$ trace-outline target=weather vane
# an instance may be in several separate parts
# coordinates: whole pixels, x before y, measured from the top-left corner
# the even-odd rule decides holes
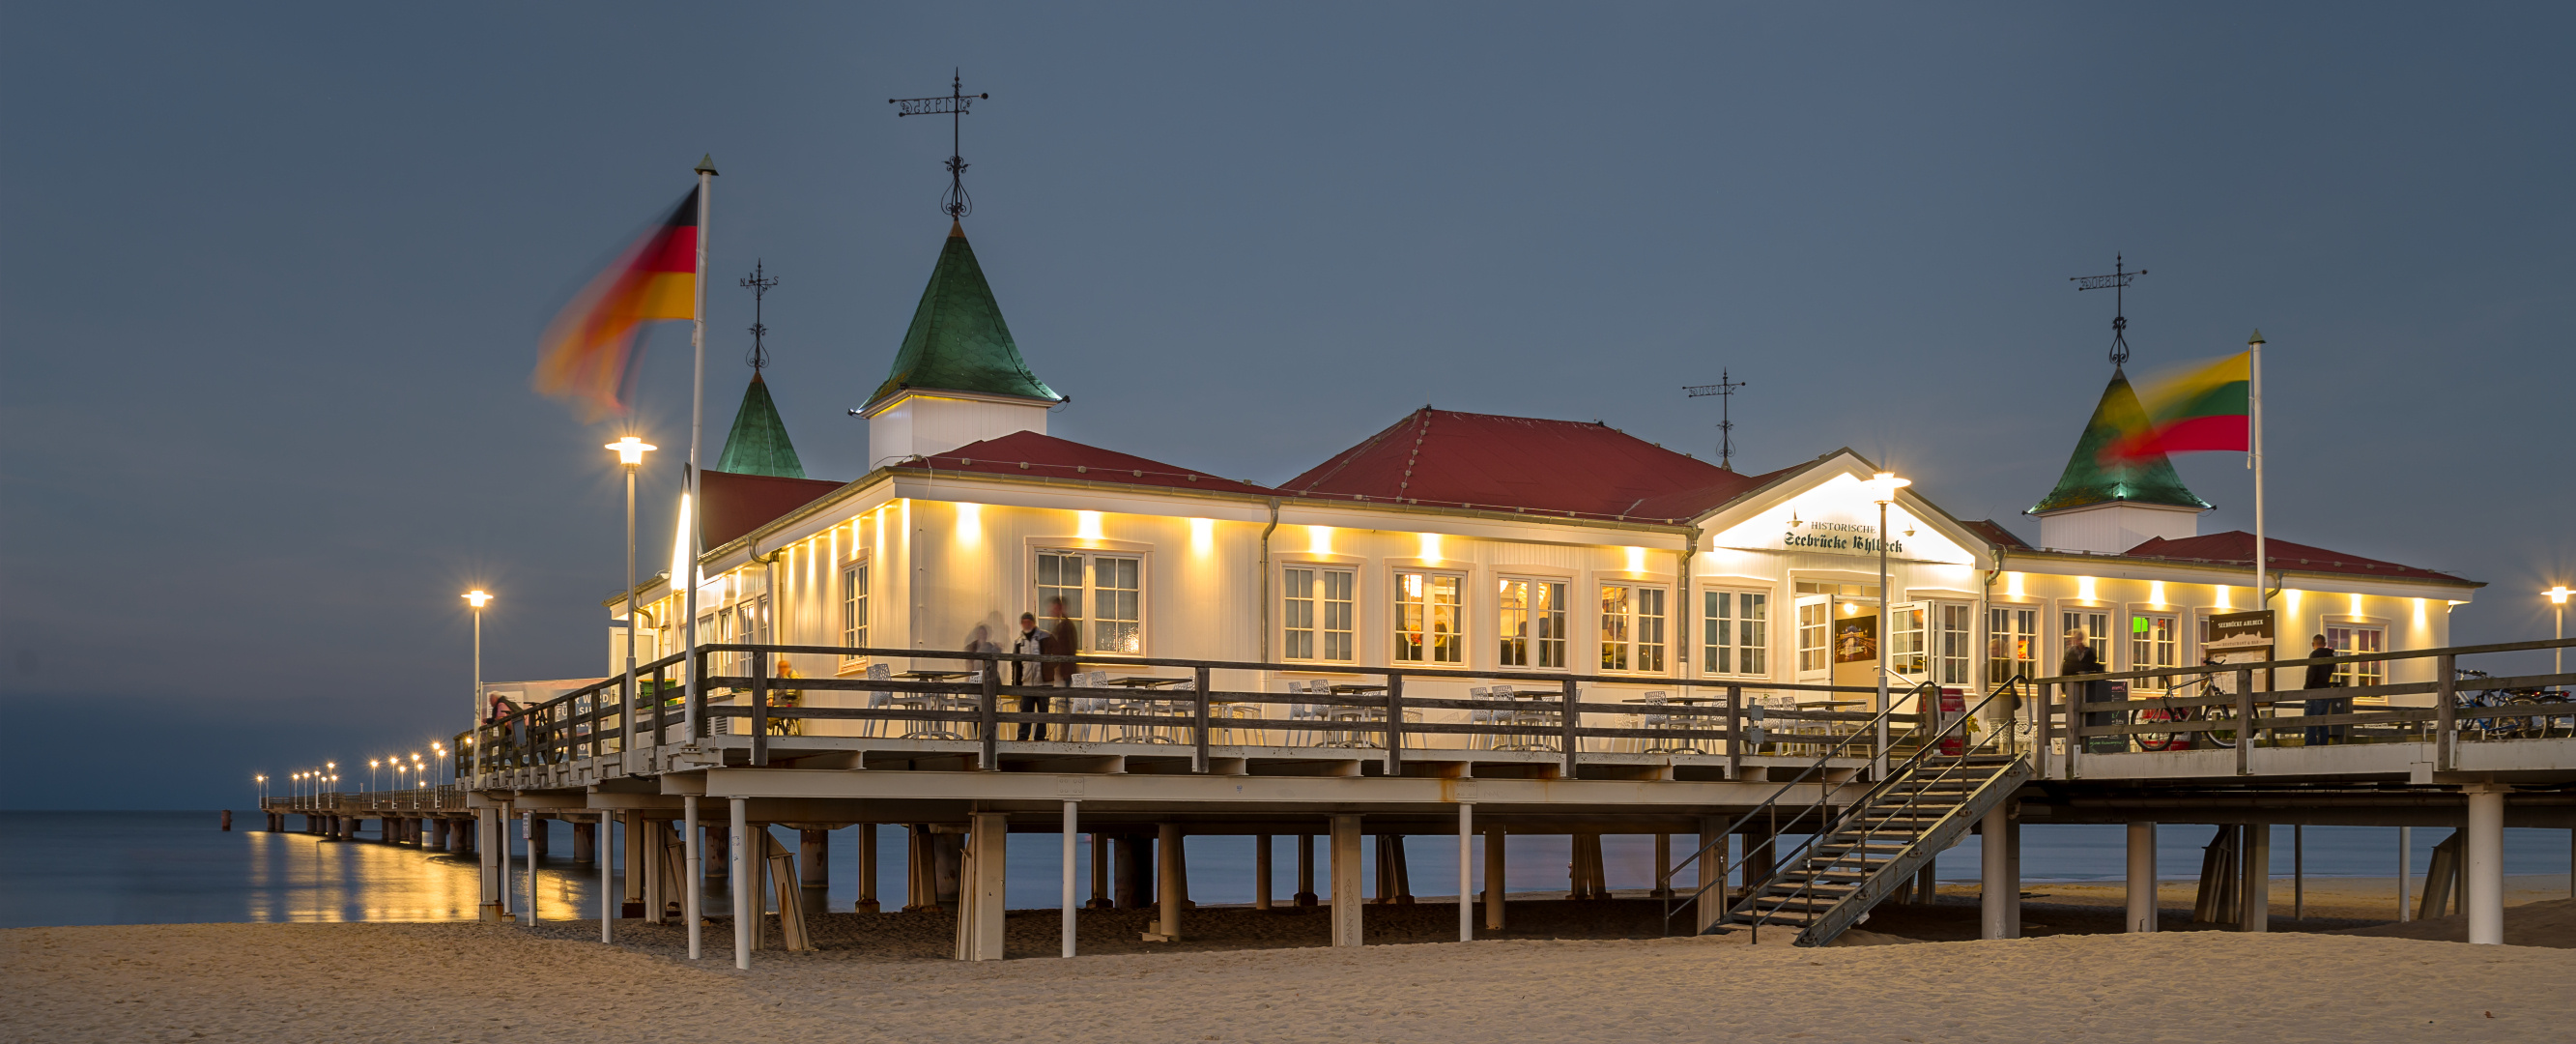
[[[756,374],[767,366],[768,358],[764,343],[766,328],[762,319],[763,303],[768,290],[779,284],[777,277],[765,277],[764,262],[756,260],[755,272],[739,281],[739,285],[755,293],[755,322],[748,330],[754,334],[754,343],[746,358],[747,364],[753,368]]]
[[[1721,368],[1721,382],[1715,384],[1683,387],[1689,398],[1716,396],[1721,398],[1722,419],[1718,427],[1721,433],[1721,469],[1731,471],[1731,396],[1738,389],[1748,386],[1748,382],[1733,382],[1727,369]]]
[[[942,200],[942,211],[957,221],[971,212],[971,201],[962,186],[962,173],[968,166],[959,154],[962,116],[968,114],[972,101],[990,98],[988,92],[965,96],[962,92],[962,74],[953,70],[951,96],[908,99],[889,99],[889,104],[899,105],[898,116],[944,114],[952,115],[952,155],[948,158],[947,167],[952,177],[952,184]]]
[[[2105,288],[2115,289],[2115,317],[2113,321],[2114,339],[2110,355],[2116,371],[2124,365],[2130,354],[2129,348],[2125,342],[2124,292],[2131,279],[2148,273],[2143,269],[2132,272],[2124,271],[2124,256],[2115,254],[2115,270],[2114,274],[2085,277],[2070,277],[2070,281],[2079,282],[2078,291]]]

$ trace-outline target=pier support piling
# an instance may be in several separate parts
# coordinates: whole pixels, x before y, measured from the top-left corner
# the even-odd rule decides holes
[[[1506,844],[1507,833],[1498,826],[1485,830],[1484,913],[1484,926],[1488,931],[1501,932],[1505,927],[1505,903],[1507,899]]]
[[[2156,823],[2126,823],[2127,888],[2126,932],[2155,932],[2157,927]]]
[[[1164,822],[1157,825],[1156,851],[1158,886],[1158,916],[1155,930],[1144,935],[1144,942],[1171,942],[1179,940],[1180,911],[1186,899],[1182,869],[1184,858],[1182,833],[1178,823]]]
[[[1362,910],[1364,906],[1362,883],[1362,817],[1357,815],[1336,815],[1331,817],[1330,864],[1331,924],[1331,945],[1338,947],[1356,947],[1362,945]]]
[[[1722,817],[1702,817],[1697,839],[1704,854],[1697,863],[1697,887],[1701,890],[1693,905],[1694,933],[1705,934],[1730,905],[1725,882],[1731,861],[1731,838],[1725,831],[1727,820]]]
[[[829,830],[816,828],[799,828],[799,886],[808,889],[829,889],[828,855]]]
[[[859,875],[857,897],[854,907],[855,912],[876,913],[881,909],[877,892],[878,860],[878,823],[860,823],[858,828]]]
[[[1999,803],[1985,814],[1981,827],[1980,870],[1980,937],[1986,939],[2016,938],[2019,884],[2010,850],[2018,826],[2010,818],[2006,803]],[[1749,857],[1745,876],[1748,886],[1754,879]]]
[[[496,922],[507,916],[503,895],[503,873],[495,854],[501,848],[490,842],[497,830],[498,809],[476,810],[473,826],[477,843],[475,847],[480,856],[481,897],[479,907],[482,921]]]
[[[959,904],[959,959],[972,961],[1001,960],[1004,956],[1004,926],[1007,867],[1008,814],[979,812],[970,814],[968,830],[961,853],[963,865]]]
[[[1076,955],[1077,897],[1078,801],[1067,800],[1062,803],[1061,844],[1061,957],[1070,958]]]
[[[728,798],[730,825],[727,847],[728,863],[728,886],[732,902],[734,938],[735,966],[740,970],[749,970],[751,951],[757,939],[758,921],[757,879],[746,862],[754,848],[747,817],[747,800],[739,797]]]
[[[1256,837],[1255,860],[1255,885],[1254,908],[1258,910],[1268,910],[1273,908],[1273,868],[1272,835],[1259,833]]]
[[[613,941],[613,923],[621,910],[623,897],[614,886],[615,860],[609,857],[610,852],[594,850],[599,874],[598,899],[601,941],[605,944]],[[603,811],[594,827],[594,834],[600,844],[613,844],[616,813]]]
[[[1316,907],[1320,900],[1315,888],[1315,835],[1301,832],[1297,837],[1297,868],[1298,890],[1294,897],[1294,905],[1301,907]]]
[[[2464,898],[2468,924],[2467,940],[2470,944],[2499,945],[2503,944],[2503,862],[2502,839],[2506,788],[2498,784],[2474,784],[2465,788],[2467,799],[2467,835],[2465,850]]]
[[[2268,932],[2269,910],[2270,824],[2257,822],[2242,825],[2243,839],[2238,847],[2241,882],[2239,886],[2239,930],[2245,932]]]
[[[682,838],[684,849],[685,875],[679,886],[682,894],[683,910],[690,960],[702,958],[703,919],[701,898],[704,891],[702,834],[699,819],[699,796],[687,795],[683,798],[685,823]]]
[[[1091,909],[1110,909],[1114,907],[1111,873],[1113,857],[1110,837],[1095,831],[1091,836],[1091,882],[1090,897],[1085,906]]]
[[[1113,840],[1115,865],[1114,898],[1119,909],[1137,909],[1146,906],[1152,893],[1150,886],[1150,848],[1154,842],[1150,839],[1123,835]]]
[[[1458,811],[1457,894],[1459,941],[1466,942],[1474,938],[1473,803],[1461,802]]]
[[[640,813],[624,815],[622,833],[623,852],[619,862],[624,876],[620,896],[623,917],[641,918],[646,916],[644,887],[655,855],[659,850],[646,840],[651,836],[648,817]]]
[[[599,835],[597,823],[575,822],[571,824],[573,835],[573,860],[576,865],[591,866],[597,859]]]

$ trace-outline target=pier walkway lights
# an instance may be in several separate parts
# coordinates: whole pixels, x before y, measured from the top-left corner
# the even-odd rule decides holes
[[[1890,655],[1888,639],[1892,632],[1892,607],[1896,602],[1889,584],[1887,509],[1902,488],[1910,486],[1911,482],[1888,471],[1880,471],[1862,483],[1879,510],[1878,543],[1880,608],[1877,632],[1877,696],[1875,709],[1878,713],[1873,742],[1873,780],[1884,780],[1887,772],[1888,727]]]
[[[2543,592],[2553,603],[2555,611],[2555,639],[2565,639],[2564,624],[2566,609],[2572,592],[2567,586],[2561,584]],[[2563,659],[2564,647],[2553,650],[2553,673],[2564,673]]]
[[[495,597],[480,589],[473,589],[461,596],[471,605],[473,620],[472,657],[472,686],[471,707],[468,720],[468,730],[472,730],[483,714],[483,695],[480,666],[481,626],[484,607]]]
[[[635,511],[636,474],[644,454],[657,448],[630,434],[604,447],[617,453],[625,478],[626,581],[627,599],[625,618],[625,676],[621,693],[621,722],[635,721],[636,701],[636,575],[635,552],[636,534]],[[626,750],[625,741],[621,740],[620,751]]]

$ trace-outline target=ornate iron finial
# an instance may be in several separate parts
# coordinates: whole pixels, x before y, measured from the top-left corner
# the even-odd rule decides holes
[[[748,329],[754,336],[754,342],[746,357],[746,363],[754,369],[756,373],[764,369],[768,361],[764,340],[766,328],[762,318],[766,292],[781,282],[777,277],[765,277],[765,262],[756,259],[755,272],[739,281],[739,285],[755,293],[755,323]]]
[[[2124,256],[2115,254],[2115,270],[2114,274],[2085,277],[2070,277],[2070,281],[2079,282],[2078,291],[2103,288],[2115,288],[2115,317],[2112,323],[2114,338],[2110,356],[2116,371],[2123,367],[2131,352],[2125,342],[2124,292],[2131,279],[2148,273],[2143,269],[2132,272],[2124,270]]]
[[[1733,382],[1728,369],[1722,368],[1720,383],[1710,385],[1684,386],[1688,398],[1716,396],[1721,398],[1722,419],[1718,427],[1721,433],[1721,469],[1731,471],[1731,396],[1738,389],[1748,386],[1748,382]]]
[[[962,94],[962,72],[953,70],[951,95],[916,99],[889,99],[889,104],[899,105],[898,116],[934,114],[952,115],[952,154],[947,161],[947,168],[951,175],[951,186],[943,197],[941,210],[955,221],[971,213],[971,200],[962,186],[962,173],[967,167],[960,154],[962,116],[968,114],[972,101],[990,98],[988,92],[970,96]]]

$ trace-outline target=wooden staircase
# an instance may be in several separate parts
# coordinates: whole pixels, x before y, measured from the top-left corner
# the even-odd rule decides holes
[[[1706,929],[1710,933],[1784,926],[1797,928],[1796,946],[1824,945],[1861,921],[1874,906],[1912,878],[1941,851],[1956,843],[1987,812],[2011,796],[2032,774],[2028,760],[2018,755],[1972,752],[1966,755],[1916,757],[1891,768],[1890,777],[1832,820],[1830,827],[1779,862],[1779,870],[1749,888],[1743,898]]]

